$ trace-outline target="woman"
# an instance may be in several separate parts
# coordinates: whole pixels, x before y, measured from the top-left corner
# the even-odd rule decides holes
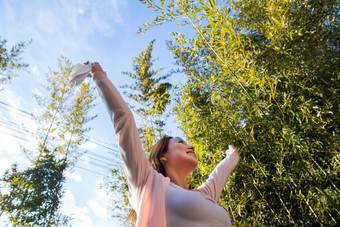
[[[147,159],[140,140],[133,116],[130,110],[115,87],[109,80],[99,63],[93,63],[91,73],[96,84],[100,95],[105,103],[114,125],[115,132],[118,139],[120,152],[124,161],[129,191],[129,200],[133,208],[137,214],[136,226],[152,226],[159,227],[166,226],[170,227],[173,226],[177,227],[186,226],[190,227],[211,226],[231,226],[229,215],[222,207],[216,204],[230,174],[238,163],[239,155],[235,147],[229,145],[228,156],[223,160],[219,164],[210,175],[207,181],[198,188],[194,190],[188,190],[188,186],[186,180],[188,175],[194,171],[197,166],[197,158],[194,147],[189,145],[180,138],[165,137],[156,143],[152,149],[149,156],[150,164]]]

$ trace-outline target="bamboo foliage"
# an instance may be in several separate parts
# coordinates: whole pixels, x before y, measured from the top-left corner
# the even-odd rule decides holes
[[[7,44],[6,46],[7,41],[6,39],[2,39],[0,35],[0,85],[6,84],[7,83],[16,75],[15,71],[18,70],[26,69],[28,66],[28,64],[21,61],[22,60],[20,56],[23,52],[24,48],[30,43],[25,43],[21,41],[17,43],[9,49],[8,50]],[[1,92],[2,88],[0,88]]]
[[[221,152],[227,149],[228,144],[233,144],[241,149],[241,160],[223,195],[221,202],[228,210],[236,225],[333,225],[339,222],[339,146],[339,110],[338,106],[339,94],[339,1],[287,1],[281,0],[251,1],[225,1],[203,0],[153,1],[142,0],[146,6],[155,10],[157,14],[153,21],[141,27],[140,32],[145,32],[152,27],[175,21],[179,26],[190,26],[195,33],[194,37],[174,32],[172,41],[168,41],[168,47],[187,76],[187,83],[183,85],[175,112],[183,130],[190,142],[197,146],[200,157],[199,169],[195,172],[191,187],[199,186],[222,158]]]
[[[90,110],[94,105],[93,87],[88,83],[83,83],[79,88],[73,89],[68,85],[69,77],[72,66],[71,62],[67,59],[63,57],[59,60],[59,70],[50,72],[47,76],[47,86],[45,86],[46,92],[44,95],[35,95],[37,101],[40,108],[39,114],[31,114],[37,126],[37,132],[26,131],[36,137],[37,145],[37,150],[32,151],[22,148],[33,164],[28,168],[23,170],[18,170],[18,165],[14,163],[11,168],[6,171],[2,178],[2,189],[8,189],[9,193],[0,193],[0,207],[1,213],[7,213],[9,220],[14,226],[67,226],[70,218],[64,215],[60,212],[61,199],[64,193],[63,189],[63,185],[65,181],[65,171],[69,170],[73,167],[77,160],[84,152],[79,150],[79,146],[85,142],[85,133],[91,129],[84,125],[92,120],[95,116],[90,116]]]
[[[134,80],[133,85],[125,85],[121,87],[125,89],[125,93],[131,101],[138,103],[138,108],[131,104],[130,107],[134,109],[143,122],[139,129],[145,151],[149,151],[152,145],[165,134],[164,128],[163,127],[167,118],[167,107],[170,103],[170,92],[173,85],[165,80],[171,75],[169,74],[161,75],[162,68],[157,69],[153,69],[154,62],[158,59],[152,57],[152,52],[155,41],[155,39],[149,43],[146,49],[139,54],[132,62],[134,72],[123,72],[124,75]]]

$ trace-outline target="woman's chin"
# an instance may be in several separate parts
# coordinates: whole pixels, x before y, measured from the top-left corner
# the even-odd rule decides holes
[[[198,163],[197,158],[196,160],[192,160],[190,163],[191,168],[191,172],[193,172],[197,167]]]

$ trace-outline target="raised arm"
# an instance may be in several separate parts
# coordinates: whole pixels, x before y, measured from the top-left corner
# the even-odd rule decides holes
[[[99,94],[105,103],[114,126],[115,132],[119,142],[119,149],[125,165],[125,169],[127,176],[128,183],[133,187],[139,188],[143,187],[150,172],[150,166],[143,149],[133,115],[131,111],[115,87],[107,77],[106,73],[102,69],[99,63],[92,63],[92,70],[93,78],[96,83]]]
[[[227,152],[227,157],[222,160],[216,167],[210,175],[206,182],[201,185],[198,189],[200,191],[211,198],[216,202],[217,202],[222,192],[231,173],[236,166],[238,162],[239,158],[239,156],[238,152],[236,148],[232,146],[229,146],[229,148]]]

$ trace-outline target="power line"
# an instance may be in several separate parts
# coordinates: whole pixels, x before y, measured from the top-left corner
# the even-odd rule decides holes
[[[78,168],[86,171],[91,172],[95,174],[100,175],[107,177],[111,177],[108,175],[104,175],[106,174],[101,173],[91,170],[88,169],[80,166],[75,166],[75,168]]]
[[[97,157],[98,158],[91,157],[91,159],[94,159],[100,162],[104,162],[105,164],[110,165],[108,162],[108,160],[116,161],[115,160],[115,158],[110,158],[106,156],[102,155],[96,153],[91,151],[87,151],[86,149],[78,148],[78,150],[83,151],[85,156],[89,155]],[[9,128],[9,124],[6,124],[5,127],[6,128],[10,130],[26,136],[27,135],[31,136],[31,135],[22,131],[17,130],[10,127]],[[29,142],[26,138],[10,133],[7,132],[9,135],[26,142]],[[117,158],[121,157],[115,152],[110,152],[110,154],[112,154]],[[0,123],[3,124],[3,119],[0,118]],[[97,159],[99,158],[103,160],[101,160]],[[20,130],[22,130],[21,128]]]
[[[87,157],[91,159],[88,163],[97,166],[107,169],[109,169],[109,166],[113,166],[114,163],[120,163],[114,158],[110,158],[103,155],[100,155],[94,152],[88,151],[84,149],[78,148],[80,151],[84,151],[84,155],[81,157]],[[8,121],[5,119],[0,118],[0,123],[4,124],[5,122],[5,128],[6,128],[17,133],[19,133],[26,136],[27,135],[31,135],[26,132],[25,132],[20,128],[18,126],[18,124]],[[10,133],[7,132],[7,134],[20,140],[27,142],[29,142],[26,138],[20,137],[17,135]],[[116,153],[110,152],[110,154],[114,154],[117,158],[118,154]],[[18,128],[22,131],[19,131],[18,130],[11,128],[13,127]],[[97,163],[92,160],[97,160],[100,164]],[[112,160],[112,163],[109,163],[108,160]],[[104,163],[106,166],[100,165]],[[97,157],[98,158],[94,158],[93,156]],[[91,157],[88,156],[91,155]]]
[[[28,134],[24,132],[14,128],[12,128],[13,126],[11,128],[11,126],[7,124],[7,126],[4,122],[0,122],[4,127],[12,131],[19,133],[19,134],[28,135]]]
[[[106,170],[106,171],[110,171],[111,169],[110,167],[106,166],[104,166],[95,162],[90,160],[88,161],[89,160],[85,160],[81,158],[80,157],[80,161],[82,161],[86,163],[87,164],[92,164],[90,165],[100,167],[102,168]],[[75,168],[79,168],[93,173],[101,175],[106,177],[110,177],[111,176],[101,173],[100,173],[96,171],[91,170],[87,168],[78,166],[79,165],[75,165]],[[33,151],[28,151],[31,152]],[[31,159],[30,161],[32,161]]]
[[[117,148],[119,147],[117,145],[113,143],[109,143],[95,138],[91,137],[87,135],[85,135],[86,138],[96,141],[99,143],[104,144],[108,146],[113,146]]]
[[[110,158],[100,154],[80,148],[77,148],[81,151],[84,151],[84,155],[80,157],[80,161],[86,162],[92,166],[100,167],[108,171],[115,165],[113,164],[119,164],[120,156],[118,149],[117,151],[118,146],[114,144],[110,143],[85,135],[84,137],[90,142],[98,146],[106,149],[109,153],[115,157]],[[20,136],[27,136],[34,137],[33,135],[23,129],[19,124],[4,118],[0,118],[0,122],[4,128],[5,128],[15,133],[6,133],[9,135],[18,139],[22,141],[29,142],[29,140]],[[7,111],[12,112],[13,109],[15,114],[19,114],[28,119],[32,120],[32,114],[24,110],[15,107],[0,100],[0,108],[1,108]],[[109,177],[108,175],[95,171],[77,165],[74,167],[80,169],[99,175]],[[84,160],[85,157],[90,158],[90,160]],[[108,160],[112,160],[111,164]],[[113,145],[116,149],[112,148]]]
[[[117,149],[118,147],[117,145],[108,143],[95,138],[91,137],[87,135],[85,135],[85,138],[88,138],[88,141],[97,145],[105,148],[112,151],[117,152],[119,152],[118,151],[108,146],[115,146]],[[31,114],[24,110],[17,108],[2,101],[0,101],[0,104],[5,105],[7,107],[9,107],[16,110],[29,116],[29,119],[32,119]],[[14,124],[18,126],[19,125],[15,123],[10,121],[6,121],[12,124]],[[7,108],[5,108],[0,106],[2,108],[8,111],[12,111]],[[27,116],[26,117],[27,119]]]
[[[96,153],[91,151],[89,151],[85,152],[91,155],[95,156],[102,159],[106,161],[107,160],[114,160],[114,158],[110,158]]]
[[[86,160],[82,158],[79,159],[84,162],[95,166],[100,167],[106,170],[110,170],[111,169],[107,166],[102,165],[97,163],[90,160]]]
[[[31,113],[28,112],[15,107],[2,101],[0,101],[1,104],[5,106],[7,106],[18,111],[31,116]]]
[[[97,155],[92,153],[86,152],[85,155],[90,155],[95,157],[91,157],[91,159],[95,160],[104,164],[108,165],[112,165],[112,163],[105,162],[107,161],[104,159],[105,161],[95,158],[96,156],[97,158]]]
[[[26,141],[28,140],[24,138],[14,134],[10,133],[7,135],[9,135],[20,140],[22,140]]]
[[[100,144],[97,142],[95,142],[92,140],[93,141],[89,140],[91,142],[95,144],[103,147],[107,149],[113,151],[117,151],[112,148],[105,145]],[[93,139],[90,137],[89,137],[89,138]]]
[[[85,161],[86,161],[90,164],[109,170],[111,166],[112,168],[114,165],[115,164],[120,164],[118,163],[120,162],[115,159],[111,159],[112,161],[112,163],[108,163],[107,160],[111,160],[109,158],[99,155],[93,152],[87,153],[90,151],[83,150],[85,151],[83,156],[81,156],[80,160]],[[9,135],[18,139],[21,140],[28,142],[28,140],[22,137],[20,137],[16,135],[10,133]],[[91,159],[88,161],[83,159],[83,157],[87,157]],[[97,158],[92,157],[93,156],[98,156],[103,160],[101,160]],[[90,158],[89,156],[90,154],[91,156]],[[103,165],[101,164],[105,164],[105,166]],[[98,162],[95,162],[96,160]],[[82,150],[81,148],[80,150]],[[93,161],[94,159],[95,161]]]
[[[101,163],[105,163],[107,165],[112,165],[112,163],[109,163],[108,160],[112,160],[113,164],[116,160],[115,158],[111,158],[101,155],[97,154],[94,152],[88,151],[84,149],[78,148],[78,150],[83,151],[84,151],[84,156],[88,156],[90,155],[93,157],[88,157],[95,160],[96,160]],[[27,139],[14,134],[10,133],[7,132],[7,134],[20,140],[27,142],[30,142]],[[10,130],[12,130],[21,134],[26,135],[28,135],[24,133],[16,130],[14,130],[12,128],[5,127],[8,128]],[[115,154],[114,154],[115,156],[117,155]],[[100,160],[101,158],[103,160]],[[100,159],[98,159],[99,157]]]

